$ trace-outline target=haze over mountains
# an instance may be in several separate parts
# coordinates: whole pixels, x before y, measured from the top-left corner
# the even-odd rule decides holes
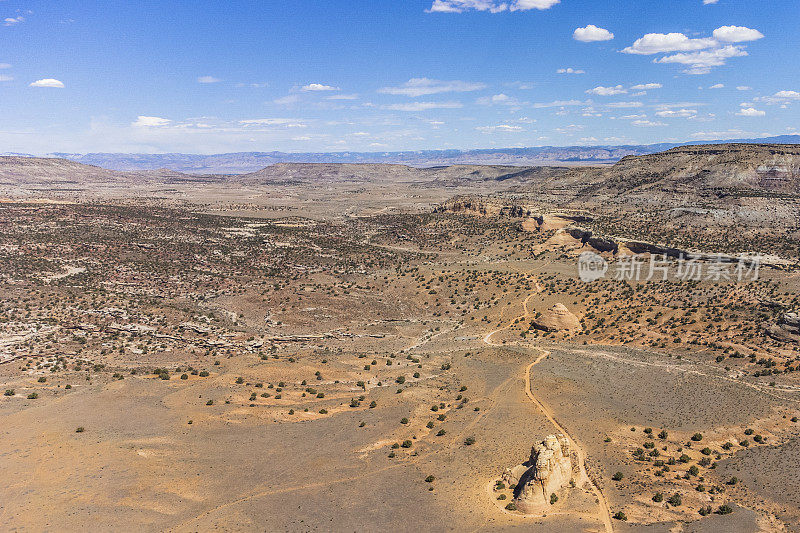
[[[421,167],[467,164],[531,166],[542,165],[586,165],[611,164],[628,155],[647,155],[690,144],[717,144],[722,142],[800,144],[800,135],[785,135],[758,139],[741,139],[726,141],[698,141],[678,143],[663,143],[646,145],[539,147],[465,150],[435,150],[392,152],[346,152],[324,153],[242,152],[208,155],[175,153],[157,154],[105,153],[71,154],[67,153],[54,153],[49,155],[109,169],[126,171],[168,169],[180,172],[198,174],[241,174],[253,172],[276,163],[395,163]]]

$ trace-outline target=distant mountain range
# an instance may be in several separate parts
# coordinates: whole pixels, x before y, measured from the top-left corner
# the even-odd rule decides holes
[[[465,164],[527,166],[548,165],[572,165],[577,166],[611,164],[628,155],[646,155],[664,151],[675,147],[696,144],[743,143],[763,143],[800,144],[800,134],[764,138],[717,141],[698,141],[679,143],[663,143],[647,145],[543,147],[467,150],[437,150],[389,152],[286,153],[282,152],[243,152],[207,155],[172,153],[162,154],[94,153],[83,154],[55,153],[48,155],[113,170],[133,171],[166,169],[190,174],[241,174],[254,172],[276,163],[396,163],[419,167],[426,167]]]

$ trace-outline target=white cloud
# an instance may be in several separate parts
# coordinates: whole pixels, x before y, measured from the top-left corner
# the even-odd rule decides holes
[[[676,63],[689,66],[684,72],[690,74],[706,74],[710,71],[711,67],[721,66],[725,64],[726,60],[733,57],[741,57],[749,55],[745,50],[738,46],[729,45],[722,48],[689,53],[681,53],[670,55],[654,60],[654,63]]]
[[[649,55],[680,51],[693,51],[700,50],[712,47],[717,44],[714,39],[708,38],[692,39],[681,33],[670,33],[666,34],[656,33],[649,33],[638,39],[630,46],[622,50],[622,53],[644,55]]]
[[[469,92],[483,89],[487,86],[483,83],[459,81],[460,80],[444,81],[426,78],[413,78],[406,82],[401,87],[385,87],[378,90],[379,93],[413,97],[450,92]]]
[[[475,129],[484,133],[511,132],[522,131],[523,127],[504,124],[493,126],[488,126],[478,127]]]
[[[567,68],[562,68],[557,70],[558,75],[559,74],[585,74],[585,71],[580,69],[574,69],[570,67]]]
[[[64,88],[64,83],[56,79],[48,78],[37,80],[29,84],[30,87],[51,88]]]
[[[703,0],[703,4],[705,5],[709,5],[718,3],[719,0]]]
[[[626,115],[619,117],[620,119],[631,120],[642,119],[646,119],[648,115],[644,114],[634,114],[632,115]]]
[[[487,11],[491,13],[497,13],[505,11],[524,11],[534,9],[543,10],[552,7],[560,2],[560,0],[513,0],[509,3],[492,0],[435,0],[427,12],[430,13],[460,13],[471,10],[480,11]]]
[[[301,88],[302,91],[310,92],[323,91],[338,91],[339,89],[338,87],[316,83],[312,83],[302,86]]]
[[[667,124],[662,122],[656,122],[648,120],[634,120],[631,124],[638,127],[660,127],[667,126]]]
[[[586,125],[571,124],[564,127],[556,128],[555,131],[561,134],[568,134],[584,130]]]
[[[517,99],[501,93],[495,95],[478,98],[475,102],[481,105],[492,105],[515,106],[519,106],[523,104]]]
[[[638,108],[643,106],[643,103],[638,101],[622,101],[620,102],[614,102],[605,104],[606,107],[611,108]]]
[[[609,87],[599,86],[589,90],[585,91],[588,94],[593,94],[601,96],[611,96],[615,95],[624,94],[628,92],[622,85],[618,85],[613,87]]]
[[[0,63],[0,69],[8,69],[12,67],[12,65],[8,63]]]
[[[713,30],[713,37],[720,42],[729,43],[736,43],[754,41],[764,38],[764,36],[760,31],[746,27],[734,26],[723,26]]]
[[[246,119],[238,121],[238,123],[245,126],[256,125],[283,125],[289,127],[307,127],[300,119],[288,118],[262,118],[260,119]]]
[[[734,57],[740,57],[748,55],[743,46],[735,46],[731,44],[758,40],[764,37],[758,30],[736,26],[722,26],[713,31],[713,37],[699,38],[691,38],[682,33],[649,33],[638,39],[630,46],[623,49],[622,53],[642,55],[667,54],[678,52],[672,55],[667,55],[654,60],[654,63],[677,63],[689,66],[684,72],[688,74],[707,74],[712,67],[725,65],[727,59]]]
[[[423,111],[433,109],[451,109],[464,107],[461,103],[457,102],[412,102],[414,103],[399,104],[395,104],[383,106],[383,109],[398,111],[405,111],[412,112]]]
[[[649,83],[645,84],[641,84],[635,85],[630,88],[633,90],[648,90],[659,89],[663,87],[663,85],[659,83]]]
[[[332,95],[325,98],[328,100],[354,100],[358,99],[358,94],[339,94],[337,95]]]
[[[590,101],[568,100],[558,100],[550,102],[536,103],[531,106],[536,109],[550,108],[553,107],[566,107],[583,106],[591,103]]]
[[[747,91],[752,90],[752,87],[748,86],[738,86],[735,88],[739,91]]]
[[[766,112],[762,110],[758,110],[754,108],[750,107],[741,108],[740,111],[735,114],[739,116],[750,117],[758,117],[765,116]]]
[[[676,110],[667,110],[657,111],[656,115],[663,118],[689,118],[693,117],[697,115],[697,110],[689,109],[680,109]]]
[[[0,82],[11,81],[14,79],[12,76],[2,75],[0,75]]]
[[[25,21],[25,19],[22,15],[17,17],[9,17],[4,19],[3,21],[3,25],[6,26],[12,26],[16,25]]]
[[[221,79],[208,75],[204,76],[201,76],[197,78],[197,82],[203,84],[209,84],[216,83],[221,81]]]
[[[590,24],[585,27],[574,29],[573,38],[578,41],[585,42],[595,42],[612,40],[614,38],[614,34],[608,30]]]
[[[778,91],[774,96],[775,98],[794,99],[800,99],[800,92],[789,90]]]
[[[725,85],[721,83],[719,83],[709,87],[709,89],[720,89],[725,87]]]
[[[133,126],[140,127],[154,127],[165,126],[171,123],[171,120],[159,117],[149,116],[138,116],[136,121],[132,123]]]

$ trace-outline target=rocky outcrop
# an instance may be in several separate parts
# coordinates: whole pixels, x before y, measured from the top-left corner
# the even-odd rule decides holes
[[[545,311],[542,315],[535,319],[533,324],[536,329],[553,332],[560,331],[574,332],[582,329],[579,319],[561,303],[557,303]]]
[[[514,494],[514,502],[518,510],[524,513],[535,512],[550,505],[550,496],[568,485],[572,477],[572,462],[570,456],[570,447],[568,439],[562,435],[549,435],[541,442],[533,446],[529,460],[521,465],[506,470],[502,478],[504,482],[510,485],[515,485]]]
[[[784,313],[776,322],[764,324],[768,335],[778,340],[794,342],[800,342],[800,314],[795,312]]]

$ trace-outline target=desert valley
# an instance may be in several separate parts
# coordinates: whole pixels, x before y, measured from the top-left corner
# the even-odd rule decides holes
[[[432,530],[629,531],[800,531],[800,146],[787,144],[718,144],[679,147],[602,166],[477,166],[413,167],[395,164],[277,163],[247,174],[187,174],[165,170],[115,171],[58,158],[4,157],[0,159],[0,442],[0,529],[8,531],[141,529],[178,531],[233,530],[318,531]],[[599,265],[589,280],[580,275],[587,257]]]

